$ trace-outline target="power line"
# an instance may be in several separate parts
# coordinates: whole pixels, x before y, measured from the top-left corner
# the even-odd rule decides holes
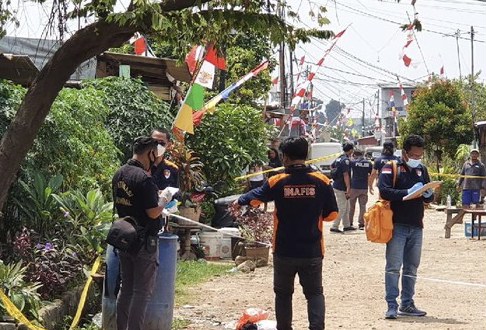
[[[404,23],[402,23],[385,18],[374,15],[360,10],[356,9],[335,1],[337,5],[347,8],[352,11],[359,14],[364,15],[380,20],[384,21],[401,26]],[[446,33],[433,30],[422,28],[422,31],[424,31],[441,35],[449,37],[455,37],[454,34],[448,34]],[[479,40],[474,40],[481,43],[485,43],[485,41]],[[468,38],[463,37],[459,37],[460,39],[469,40]]]

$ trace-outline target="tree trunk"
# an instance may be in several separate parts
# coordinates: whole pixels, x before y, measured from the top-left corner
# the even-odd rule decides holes
[[[140,26],[127,22],[127,26],[121,26],[116,23],[110,23],[100,20],[78,31],[59,48],[40,72],[27,92],[15,117],[1,139],[0,148],[0,231],[3,227],[3,216],[1,212],[11,185],[14,181],[21,164],[27,154],[55,99],[66,82],[80,64],[112,47],[118,47],[128,40],[137,30],[141,30]],[[199,4],[208,2],[211,0],[166,0],[161,3],[162,12],[175,11],[183,9]],[[149,12],[145,24],[139,24],[150,29],[151,23]]]
[[[50,109],[52,104],[65,83],[81,63],[111,47],[118,47],[130,38],[137,30],[133,27],[121,27],[113,23],[99,21],[77,32],[59,48],[50,60],[40,72],[27,92],[15,117],[2,138],[0,146],[0,195],[0,210],[2,209],[10,187],[14,181],[21,164],[32,144]],[[3,227],[3,217],[0,217],[0,228]]]

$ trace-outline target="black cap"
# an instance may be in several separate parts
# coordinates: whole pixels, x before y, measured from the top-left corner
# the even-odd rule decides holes
[[[389,142],[384,142],[383,147],[383,148],[388,149],[393,149],[394,147],[394,146],[393,142],[387,141]]]
[[[345,143],[343,143],[342,148],[344,152],[347,152],[354,149],[354,147],[353,143],[347,142]]]

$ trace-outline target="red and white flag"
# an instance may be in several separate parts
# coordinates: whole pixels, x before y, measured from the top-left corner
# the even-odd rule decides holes
[[[293,113],[298,105],[301,101],[304,96],[307,89],[313,79],[319,68],[323,65],[324,61],[327,56],[332,50],[339,39],[345,32],[347,28],[346,28],[334,36],[331,46],[326,50],[323,56],[312,69],[306,80],[302,83],[297,86],[295,93],[292,99],[291,106],[291,112]]]
[[[402,102],[405,109],[405,110],[409,110],[407,109],[408,103],[408,98],[400,81],[397,75],[397,78],[399,86],[401,97]]]

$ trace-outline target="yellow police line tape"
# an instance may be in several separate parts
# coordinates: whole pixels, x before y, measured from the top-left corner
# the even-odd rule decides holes
[[[86,301],[89,288],[93,280],[93,275],[95,275],[101,263],[101,256],[99,255],[95,261],[93,265],[87,281],[83,289],[78,307],[74,318],[69,329],[71,330],[75,328],[78,324]]]
[[[279,171],[284,169],[283,165],[282,167],[273,168],[271,169],[253,173],[241,176],[235,178],[235,180],[240,180],[259,175],[275,171]],[[333,158],[336,158],[342,154],[343,153],[336,153],[334,154],[333,154],[317,158],[309,160],[306,161],[305,164],[310,164]]]
[[[11,301],[0,287],[0,298],[8,314],[13,317],[17,321],[25,325],[28,329],[33,330],[46,330],[46,329],[35,325],[30,322],[22,313]],[[98,256],[93,265],[87,281],[83,289],[77,311],[75,316],[70,327],[70,330],[75,328],[79,322],[86,300],[89,287],[92,281],[92,277],[97,271],[101,263],[101,258],[102,257]]]
[[[26,325],[28,329],[35,330],[45,330],[44,328],[40,327],[37,326],[31,323],[22,313],[11,301],[1,288],[0,289],[0,298],[8,314],[13,317],[17,321]]]
[[[461,177],[462,178],[473,178],[482,179],[486,179],[486,176],[475,176],[469,175],[451,174],[441,173],[437,173],[433,172],[435,173],[429,173],[429,175],[443,176],[448,177],[457,178]]]
[[[241,176],[235,178],[235,180],[240,180],[248,178],[275,171],[279,171],[284,169],[284,166],[280,167],[279,167],[266,170],[245,175]],[[435,173],[429,173],[429,175],[446,176],[444,177],[460,178],[458,177],[465,178],[477,178],[486,179],[486,176],[477,176],[467,175],[453,174],[437,173],[433,172]],[[310,164],[318,162],[332,158],[336,158],[342,154],[343,153],[336,153],[329,155],[309,160],[308,160],[304,163],[309,164]]]

